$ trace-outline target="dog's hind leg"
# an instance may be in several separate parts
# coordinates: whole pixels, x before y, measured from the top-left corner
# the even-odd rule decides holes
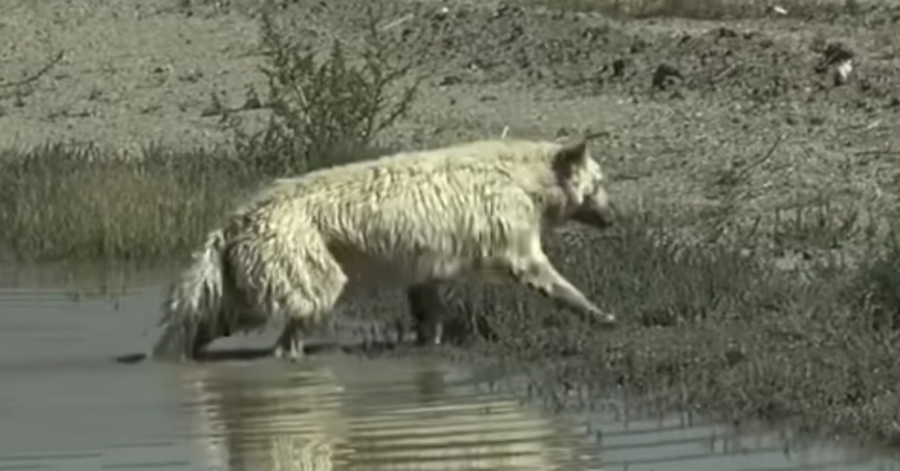
[[[304,338],[308,331],[305,319],[297,318],[293,318],[288,320],[273,348],[273,355],[277,358],[293,361],[301,359],[304,354]]]
[[[313,325],[321,321],[322,317],[330,314],[343,291],[348,279],[338,262],[323,248],[308,248],[307,255],[282,262],[277,269],[283,271],[281,279],[291,281],[278,303],[285,325],[273,348],[273,356],[295,362],[304,356],[304,340]]]
[[[414,324],[417,337],[416,344],[421,345],[436,345],[441,343],[443,331],[442,319],[445,307],[438,291],[439,284],[435,282],[424,282],[409,286],[406,293],[410,311],[414,320]]]
[[[295,361],[303,356],[303,339],[308,327],[330,312],[343,291],[348,279],[339,263],[334,258],[316,229],[301,224],[287,225],[268,222],[260,225],[265,229],[237,240],[231,249],[232,260],[236,261],[234,273],[235,291],[241,293],[241,308],[264,314],[265,322],[276,321],[284,322],[284,328],[272,350],[274,356]]]

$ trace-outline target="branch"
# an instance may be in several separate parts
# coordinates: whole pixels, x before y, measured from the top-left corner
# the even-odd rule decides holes
[[[742,169],[735,175],[735,180],[740,180],[750,172],[754,168],[764,163],[772,157],[779,146],[786,137],[784,134],[778,136],[778,137],[766,153],[759,158]]]
[[[51,60],[40,69],[32,75],[18,81],[8,82],[0,84],[0,88],[4,88],[22,86],[37,80],[44,75],[54,66],[62,60],[64,56],[64,50],[60,50]]]

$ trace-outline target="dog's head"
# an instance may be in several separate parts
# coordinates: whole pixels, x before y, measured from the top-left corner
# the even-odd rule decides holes
[[[566,193],[568,200],[568,218],[596,228],[606,228],[614,222],[614,214],[605,187],[605,176],[598,162],[592,158],[587,148],[587,139],[583,137],[578,137],[563,143],[556,151],[554,158],[554,170],[560,184]]]

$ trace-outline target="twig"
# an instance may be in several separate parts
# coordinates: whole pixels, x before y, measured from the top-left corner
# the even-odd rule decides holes
[[[300,103],[303,109],[303,114],[304,120],[308,126],[312,126],[312,119],[309,113],[310,108],[309,103],[307,99],[307,95],[305,94],[303,86],[299,83],[294,83],[299,96]]]
[[[871,130],[880,127],[882,121],[879,119],[867,124],[860,124],[850,125],[843,128],[843,130]]]
[[[774,153],[785,137],[784,135],[780,135],[766,153],[759,158],[742,169],[735,175],[734,180],[737,181],[741,180],[749,171],[758,166],[762,164],[771,158],[774,154]]]
[[[45,74],[54,66],[61,61],[64,56],[64,50],[60,50],[51,60],[35,73],[21,80],[10,82],[0,84],[0,88],[5,88],[25,85],[34,81],[35,81]]]
[[[865,151],[860,151],[854,152],[854,156],[863,156],[874,155],[878,156],[883,155],[900,155],[900,151],[896,150],[867,150]]]
[[[264,109],[270,109],[274,106],[270,103],[264,103],[255,102],[257,103],[248,102],[238,107],[230,108],[224,106],[217,108],[208,108],[201,111],[200,115],[201,117],[222,116],[229,115],[234,113]]]
[[[396,27],[408,21],[414,17],[412,13],[403,16],[385,25],[380,28],[381,31],[387,31]]]
[[[712,82],[714,83],[718,82],[729,74],[736,69],[736,64],[731,64],[723,70],[716,74],[713,78]]]
[[[598,131],[590,133],[589,133],[584,136],[585,141],[595,139],[601,137],[607,137],[611,135],[612,134],[608,131]]]
[[[506,138],[508,134],[509,130],[509,126],[504,126],[504,128],[501,134],[501,139]]]
[[[639,175],[623,173],[621,174],[616,174],[615,177],[614,177],[616,181],[629,181],[638,180],[645,177],[645,175]]]

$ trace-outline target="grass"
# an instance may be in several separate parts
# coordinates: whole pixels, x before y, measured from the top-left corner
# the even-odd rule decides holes
[[[96,147],[88,145],[52,144],[25,151],[8,150],[0,154],[0,249],[0,259],[39,262],[99,260],[111,260],[139,262],[178,259],[197,245],[243,197],[274,176],[281,175],[264,164],[260,165],[227,148],[186,151],[173,151],[151,146],[146,148],[140,156],[130,158],[106,154]],[[365,159],[386,153],[387,149],[371,146],[357,149],[343,148],[322,155],[322,161]]]
[[[240,192],[234,189],[250,189],[261,176],[223,154],[212,152],[171,152],[149,147],[139,159],[128,159],[105,155],[93,146],[56,144],[20,152],[7,151],[0,158],[0,241],[3,258],[36,261],[100,259],[146,260],[183,253],[197,243],[234,202]]]
[[[613,334],[593,330],[574,315],[542,309],[517,287],[467,292],[481,301],[469,304],[470,316],[483,317],[501,341],[482,345],[487,351],[519,365],[544,365],[552,383],[561,388],[568,384],[580,384],[598,392],[620,387],[647,398],[655,407],[700,410],[730,421],[789,421],[802,430],[846,433],[894,446],[900,445],[900,393],[896,389],[900,374],[894,363],[900,350],[900,305],[896,289],[900,280],[900,250],[893,248],[872,254],[855,269],[832,264],[812,264],[798,271],[779,270],[767,259],[750,257],[726,246],[688,247],[679,245],[651,218],[634,218],[617,229],[617,238],[592,234],[552,240],[549,250],[565,275],[603,306],[619,314],[623,326]]]

